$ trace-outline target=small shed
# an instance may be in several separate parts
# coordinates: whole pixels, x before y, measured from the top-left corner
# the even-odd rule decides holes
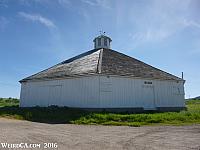
[[[94,110],[127,111],[157,110],[160,111],[177,111],[185,108],[184,99],[184,86],[185,80],[147,64],[141,61],[111,49],[110,46],[112,39],[104,35],[100,35],[94,39],[94,49],[88,51],[72,58],[66,60],[54,66],[28,77],[21,80],[20,107],[32,107],[36,106],[47,107],[53,105],[62,107],[64,106],[76,108],[81,108]]]

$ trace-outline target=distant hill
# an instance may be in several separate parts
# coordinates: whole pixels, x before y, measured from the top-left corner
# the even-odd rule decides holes
[[[185,99],[188,100],[200,100],[200,96],[197,96],[197,97]]]
[[[200,101],[200,96],[198,96],[194,98],[192,99],[199,99]]]

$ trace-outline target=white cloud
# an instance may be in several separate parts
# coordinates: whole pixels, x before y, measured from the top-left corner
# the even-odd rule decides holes
[[[55,5],[55,3],[60,5],[63,6],[69,6],[67,5],[71,4],[70,0],[18,0],[21,5],[30,6],[33,4],[37,4],[45,6],[54,5]]]
[[[18,0],[19,4],[24,5],[30,5],[30,1],[24,0]]]
[[[154,40],[158,41],[164,39],[168,37],[170,33],[165,30],[157,29],[158,30],[151,29],[146,30],[148,31],[138,32],[132,35],[132,37],[134,40],[146,42],[144,41],[156,41]]]
[[[82,2],[91,6],[99,6],[103,8],[110,9],[111,8],[109,4],[109,1],[107,0],[81,0]]]
[[[43,4],[45,5],[49,3],[51,1],[47,0],[18,0],[18,1],[21,5],[30,6],[34,3]]]
[[[7,8],[8,6],[5,0],[1,0],[0,3],[0,7],[2,7]]]
[[[69,5],[70,4],[70,0],[58,0],[58,3],[61,5]]]
[[[96,1],[85,0],[81,0],[82,2],[90,5],[93,6],[97,5]]]
[[[31,14],[23,12],[19,12],[19,14],[20,16],[25,18],[26,19],[34,22],[38,22],[49,28],[56,28],[56,26],[53,22],[52,20],[51,22],[51,20],[44,17],[38,14]]]
[[[6,17],[0,16],[0,31],[4,30],[6,26],[9,22],[8,19],[4,18]]]
[[[183,30],[187,27],[191,26],[200,28],[200,24],[193,20],[191,20],[190,15],[191,10],[190,6],[191,0],[171,0],[163,1],[157,0],[153,0],[149,2],[148,6],[147,8],[145,3],[144,6],[143,10],[131,11],[132,16],[128,16],[126,17],[131,18],[131,20],[136,27],[137,32],[133,31],[132,32],[132,38],[135,42],[139,44],[150,41],[153,42],[164,40]]]
[[[187,19],[183,20],[183,25],[184,23],[185,27],[189,27],[187,26],[192,27],[200,28],[200,23],[197,22],[193,20],[185,20]]]

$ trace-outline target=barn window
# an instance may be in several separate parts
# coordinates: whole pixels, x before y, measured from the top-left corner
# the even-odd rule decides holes
[[[144,81],[144,84],[152,84],[152,82],[148,81]]]

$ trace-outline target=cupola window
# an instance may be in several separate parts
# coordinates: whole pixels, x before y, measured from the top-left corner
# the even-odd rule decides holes
[[[107,40],[108,39],[104,38],[104,45],[107,46]]]
[[[98,41],[98,46],[101,46],[101,38],[99,38]]]

